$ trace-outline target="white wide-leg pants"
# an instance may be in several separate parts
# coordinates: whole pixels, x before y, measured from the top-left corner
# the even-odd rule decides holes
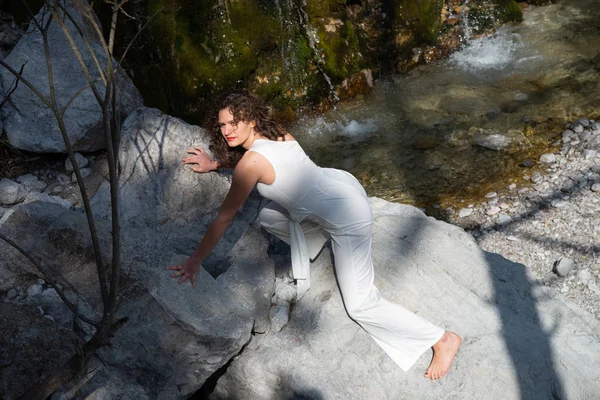
[[[316,222],[306,218],[300,224],[304,232],[310,258],[316,257],[327,239],[331,236],[336,274],[345,306],[349,316],[364,328],[402,370],[407,371],[423,353],[442,337],[444,330],[401,306],[384,300],[374,284],[374,273],[371,255],[371,224],[342,234],[330,234]],[[271,202],[260,212],[259,219],[262,226],[285,242],[290,244],[290,220],[289,213],[275,202]]]

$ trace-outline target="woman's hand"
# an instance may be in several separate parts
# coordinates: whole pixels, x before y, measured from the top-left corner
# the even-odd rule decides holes
[[[196,283],[195,278],[201,264],[191,258],[189,258],[181,265],[175,265],[166,267],[167,270],[172,270],[176,271],[172,273],[171,276],[173,278],[181,277],[178,282],[180,284],[184,283],[186,279],[190,279],[193,287],[196,288]]]
[[[196,147],[192,150],[188,149],[186,152],[193,155],[187,157],[183,159],[183,164],[195,164],[189,167],[195,172],[202,173],[210,172],[218,168],[218,162],[211,159],[204,149]]]

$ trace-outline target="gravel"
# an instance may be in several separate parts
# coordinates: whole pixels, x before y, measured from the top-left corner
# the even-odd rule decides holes
[[[545,169],[528,177],[524,175],[524,180],[532,182],[524,186],[511,185],[505,188],[496,188],[498,202],[503,205],[501,215],[497,206],[490,207],[489,201],[484,198],[467,213],[463,210],[456,210],[450,217],[450,222],[460,226],[471,232],[483,250],[500,254],[510,260],[525,265],[535,273],[539,284],[555,288],[567,298],[593,314],[595,318],[600,319],[600,131],[598,122],[584,118],[566,126],[561,143],[562,147],[556,153],[543,155],[539,160]]]

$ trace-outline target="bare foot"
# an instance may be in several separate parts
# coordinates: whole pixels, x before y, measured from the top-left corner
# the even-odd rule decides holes
[[[430,365],[424,375],[431,380],[436,380],[442,377],[447,373],[460,346],[462,341],[461,337],[457,334],[449,331],[445,331],[441,339],[432,346],[433,350],[433,357]]]

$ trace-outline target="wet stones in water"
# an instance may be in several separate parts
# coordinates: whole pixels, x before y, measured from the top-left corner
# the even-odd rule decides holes
[[[486,148],[493,150],[501,150],[507,148],[510,144],[510,139],[504,135],[498,134],[491,134],[489,135],[481,135],[475,136],[473,143],[478,146]]]
[[[413,142],[413,146],[415,149],[422,150],[428,150],[436,148],[439,144],[439,140],[436,136],[430,135],[425,135],[427,136],[422,136],[418,138]]]
[[[535,165],[535,161],[530,159],[525,159],[519,164],[521,167],[530,168],[534,166]]]
[[[487,110],[486,115],[487,119],[491,121],[492,120],[496,119],[501,114],[501,110],[499,109],[492,109],[488,111]]]
[[[518,102],[514,101],[512,102],[506,103],[502,105],[501,110],[506,113],[513,113],[517,112],[520,107],[520,105]]]

